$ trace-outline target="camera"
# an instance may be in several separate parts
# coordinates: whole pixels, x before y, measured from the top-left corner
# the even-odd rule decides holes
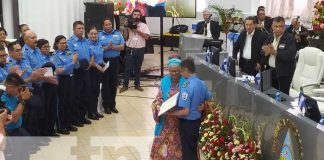
[[[137,24],[135,23],[135,19],[131,17],[127,18],[127,25],[124,26],[127,27],[131,29],[137,29]]]
[[[5,106],[5,102],[1,101],[0,102],[0,114],[4,112],[6,110],[7,110],[7,114],[11,114],[11,110]]]

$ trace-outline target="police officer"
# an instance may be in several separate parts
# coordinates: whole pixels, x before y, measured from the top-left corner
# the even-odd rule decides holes
[[[22,50],[20,44],[17,42],[12,42],[8,44],[8,48],[9,54],[10,55],[9,62],[5,67],[8,73],[9,72],[14,72],[21,76],[27,84],[27,85],[30,89],[32,87],[31,82],[34,81],[38,80],[41,74],[42,74],[40,70],[37,70],[33,71],[29,63],[29,61],[22,57]],[[39,116],[40,115],[35,115],[34,110],[33,108],[27,107],[24,112],[23,115],[23,122],[24,120],[23,127],[32,135],[36,135],[36,132],[34,127],[33,129],[34,124],[38,126],[38,121],[34,122],[35,117]]]
[[[8,73],[5,68],[5,66],[7,62],[7,56],[8,56],[5,51],[5,49],[3,45],[0,45],[0,83],[2,83],[5,79],[7,77]]]
[[[199,108],[202,103],[211,98],[211,94],[208,90],[204,82],[198,78],[195,74],[195,63],[191,60],[187,59],[181,62],[181,72],[182,76],[186,78],[186,81],[181,88],[178,98],[177,107],[180,109],[175,111],[167,113],[171,115],[179,116],[179,127],[181,143],[182,144],[183,160],[198,160],[197,153],[197,145],[199,134],[200,121],[201,113]]]
[[[74,95],[73,70],[79,67],[78,58],[78,54],[74,54],[66,49],[67,45],[66,39],[63,35],[59,35],[55,38],[54,47],[53,47],[55,51],[54,56],[56,67],[56,74],[59,80],[58,89],[59,104],[58,105],[58,119],[57,123],[58,133],[63,134],[69,134],[69,131],[77,131],[77,129],[71,125],[82,127],[83,125],[79,120],[79,115],[78,111],[77,106],[74,105]]]
[[[106,114],[111,114],[111,112],[118,113],[118,111],[116,108],[116,100],[115,102],[118,83],[118,79],[119,63],[120,51],[125,49],[124,48],[124,43],[125,43],[124,39],[122,35],[119,31],[113,29],[112,21],[109,19],[105,19],[103,22],[103,31],[99,33],[99,39],[103,47],[104,51],[104,61],[105,63],[109,63],[109,65],[108,69],[104,72],[102,84],[102,88],[101,93],[102,93],[103,105]]]
[[[34,124],[25,128],[29,128],[31,135],[36,136],[41,136],[45,135],[46,137],[46,133],[42,133],[46,130],[47,123],[45,113],[46,111],[44,105],[44,94],[43,90],[42,85],[44,81],[49,83],[56,84],[58,83],[55,76],[45,76],[42,74],[38,81],[33,81],[32,84],[33,92],[32,90],[33,95],[29,101],[28,100],[27,106],[31,106],[30,107],[32,111],[32,115],[31,118],[33,122],[31,123]],[[24,38],[25,44],[23,48],[23,53],[30,65],[33,70],[42,70],[45,74],[46,70],[47,69],[42,69],[43,62],[42,61],[42,56],[41,52],[39,48],[37,48],[37,36],[35,32],[29,30],[25,32]]]
[[[79,21],[75,21],[73,24],[73,35],[68,41],[68,48],[71,52],[76,53],[78,54],[79,58],[78,58],[80,66],[79,68],[74,70],[74,83],[78,85],[74,85],[74,92],[75,96],[74,101],[74,105],[78,107],[80,115],[79,116],[79,121],[84,124],[91,124],[91,121],[86,118],[87,113],[89,113],[90,107],[89,97],[90,89],[89,65],[90,57],[91,57],[90,46],[86,39],[84,37],[83,39],[84,30],[84,26],[83,22]]]
[[[44,82],[42,86],[44,94],[44,104],[45,116],[44,120],[46,121],[46,126],[44,126],[43,131],[42,129],[43,135],[50,136],[59,136],[54,129],[55,127],[55,123],[57,119],[57,109],[58,111],[57,104],[57,100],[58,102],[57,95],[57,85],[56,85]],[[55,71],[54,56],[49,52],[50,48],[48,40],[43,39],[39,39],[37,42],[37,46],[40,50],[42,54],[41,57],[43,64],[42,68],[43,67],[51,67],[53,72]]]
[[[98,38],[98,32],[96,27],[95,26],[91,26],[89,31],[88,34],[91,52],[93,55],[91,58],[90,67],[91,67],[89,72],[90,72],[91,87],[90,102],[90,111],[88,114],[88,118],[94,120],[98,120],[99,118],[103,118],[103,115],[99,114],[97,110],[98,103],[98,99],[100,92],[100,85],[102,78],[102,73],[104,72],[103,51],[102,45],[99,43]]]

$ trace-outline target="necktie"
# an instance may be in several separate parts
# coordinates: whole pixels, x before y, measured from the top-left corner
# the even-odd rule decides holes
[[[204,35],[207,36],[207,23],[204,27]]]

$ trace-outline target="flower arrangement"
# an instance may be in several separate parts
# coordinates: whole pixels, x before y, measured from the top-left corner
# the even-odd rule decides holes
[[[324,39],[324,0],[323,0],[316,2],[314,6],[315,11],[314,12],[314,17],[312,23],[314,32],[318,35],[320,39]]]
[[[227,120],[225,117],[222,109],[218,104],[206,117],[202,123],[200,129],[200,136],[199,145],[201,152],[206,159],[211,160],[215,159],[220,160],[228,159],[243,160],[255,160],[260,159],[261,151],[261,138],[262,137],[258,136],[257,141],[253,139],[251,133],[247,132],[251,129],[248,122],[243,120],[238,120],[236,116],[231,115]]]
[[[121,0],[111,0],[111,3],[114,3],[114,15],[116,16],[121,15],[126,13],[125,8],[124,2],[123,4]]]
[[[242,12],[241,10],[233,9],[235,8],[230,9],[226,9],[221,6],[217,5],[211,5],[210,8],[215,10],[215,14],[219,17],[219,23],[221,26],[222,31],[227,34],[229,32],[231,24],[234,24],[243,23]]]

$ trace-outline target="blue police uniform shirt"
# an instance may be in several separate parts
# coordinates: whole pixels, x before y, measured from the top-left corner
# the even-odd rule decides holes
[[[31,76],[32,72],[33,71],[31,66],[29,62],[29,61],[24,58],[23,58],[19,61],[17,61],[14,59],[10,57],[9,60],[9,64],[8,62],[5,66],[7,72],[9,72],[10,68],[12,68],[14,66],[18,66],[19,69],[24,72],[22,76],[23,79],[25,79]],[[31,83],[27,83],[28,87],[31,87]]]
[[[73,74],[73,70],[79,68],[79,64],[78,62],[74,64],[72,63],[73,59],[73,54],[71,51],[67,51],[67,50],[63,52],[64,51],[57,50],[56,52],[55,50],[54,59],[56,68],[64,68],[64,73],[63,71],[62,75],[69,75]]]
[[[90,45],[90,49],[91,53],[94,57],[94,62],[98,64],[103,64],[103,49],[101,43],[100,43],[97,41],[88,40],[88,41]]]
[[[26,44],[25,44],[22,50],[23,50],[23,55],[26,59],[27,60],[28,60],[32,69],[34,69],[41,68],[43,64],[42,59],[42,54],[39,48],[32,49],[31,47]]]
[[[43,64],[41,65],[43,65],[48,62],[50,62],[54,64],[55,65],[54,55],[48,54],[49,55],[42,54],[41,57]]]
[[[121,33],[122,32],[116,31],[118,30],[114,30],[110,33],[104,31],[100,32],[99,31],[98,38],[99,36],[99,41],[103,47],[104,46],[110,45],[109,44],[111,41],[113,45],[118,45],[125,44],[125,41]],[[105,50],[104,53],[103,57],[106,58],[111,58],[118,57],[120,55],[120,51],[116,50],[109,49],[111,50]]]
[[[8,74],[8,73],[5,68],[0,67],[0,83],[2,83],[6,78]]]
[[[1,97],[1,101],[4,102],[5,102],[5,106],[12,112],[17,108],[18,102],[19,102],[17,97],[10,96],[7,92],[4,92]],[[17,129],[17,128],[21,127],[22,123],[22,117],[20,116],[16,122],[11,122],[10,124],[6,125],[6,129],[9,130]]]
[[[86,60],[90,61],[91,54],[90,49],[90,45],[85,38],[80,39],[74,35],[67,41],[68,49],[68,50],[72,52],[72,53],[77,52],[79,57],[79,61],[83,59],[88,59]]]
[[[208,90],[206,84],[195,75],[193,75],[186,80],[180,90],[180,92],[178,98],[178,104],[177,106],[181,108],[188,108],[190,113],[186,116],[182,117],[179,117],[185,119],[190,120],[196,120],[200,118],[202,113],[198,111],[198,107],[205,101],[211,98],[211,94]]]

